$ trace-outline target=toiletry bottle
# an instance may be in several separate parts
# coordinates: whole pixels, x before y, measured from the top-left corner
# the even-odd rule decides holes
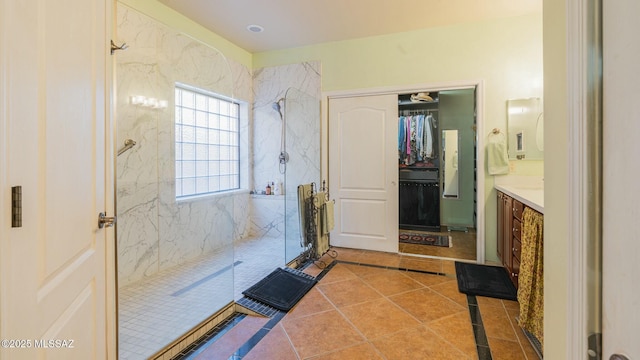
[[[271,194],[274,195],[279,195],[277,194],[276,193],[276,187],[274,182],[272,182],[271,185]]]
[[[273,190],[274,195],[282,195],[281,192],[281,184],[279,181],[278,184],[275,184]]]
[[[271,195],[271,185],[270,187],[269,183],[267,183],[266,190],[266,195]]]

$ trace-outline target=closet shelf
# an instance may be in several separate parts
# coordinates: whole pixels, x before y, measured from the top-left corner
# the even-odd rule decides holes
[[[439,101],[437,100],[432,101],[434,102],[414,102],[410,100],[399,100],[398,103],[399,106],[408,106],[425,107],[431,105],[439,106],[438,105]]]

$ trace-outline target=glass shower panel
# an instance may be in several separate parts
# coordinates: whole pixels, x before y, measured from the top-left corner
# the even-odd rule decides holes
[[[175,110],[175,84],[181,83],[228,97],[233,97],[233,77],[226,59],[220,52],[170,28],[118,2],[117,17],[117,37],[129,44],[129,49],[116,55],[116,99],[117,149],[122,151],[116,158],[116,185],[118,293],[119,359],[148,358],[233,301],[233,268],[234,258],[233,239],[237,234],[236,207],[245,202],[231,195],[206,196],[176,200],[176,174],[194,173],[192,180],[197,182],[197,172],[176,166],[176,152],[184,150],[176,148]],[[201,139],[194,138],[192,145],[196,147]],[[128,139],[136,143],[125,149]]]
[[[320,100],[296,88],[289,88],[286,93],[285,100],[285,147],[289,157],[286,167],[284,186],[285,190],[285,259],[288,263],[300,255],[304,250],[301,244],[301,236],[298,207],[297,187],[302,184],[315,183],[317,189],[321,186],[320,157]]]

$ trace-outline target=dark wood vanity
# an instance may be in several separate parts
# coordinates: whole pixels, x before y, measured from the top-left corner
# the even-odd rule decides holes
[[[498,256],[507,270],[516,288],[518,287],[518,279],[520,264],[521,243],[522,223],[522,214],[525,206],[521,202],[502,192],[498,191],[497,218],[497,246]]]
[[[527,207],[541,215],[543,210],[543,189],[535,190],[531,188],[512,186],[504,186],[496,185],[497,197],[497,253],[500,260],[508,272],[512,281],[517,289],[520,270],[522,247],[522,238],[524,225],[523,218],[523,212]]]

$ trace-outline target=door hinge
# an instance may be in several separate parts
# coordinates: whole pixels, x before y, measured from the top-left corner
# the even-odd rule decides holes
[[[594,333],[589,336],[588,341],[588,352],[589,360],[601,360],[602,356],[602,333]]]

